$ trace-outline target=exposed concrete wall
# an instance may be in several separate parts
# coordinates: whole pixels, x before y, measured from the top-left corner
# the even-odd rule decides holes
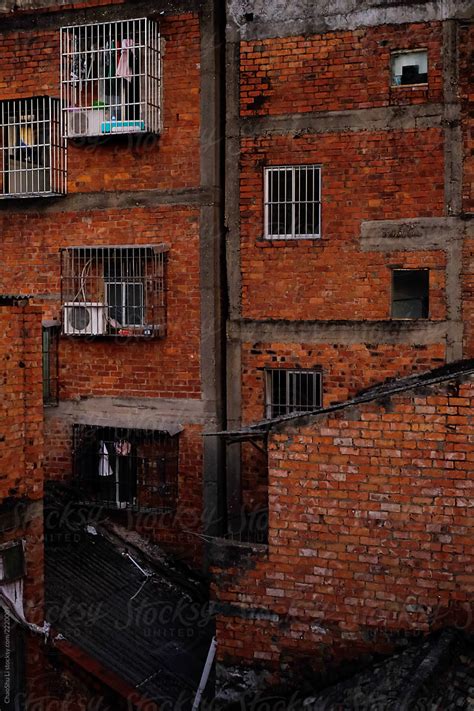
[[[350,30],[358,27],[392,23],[396,24],[454,18],[460,19],[473,18],[474,8],[471,0],[435,0],[431,1],[403,0],[321,0],[317,2],[310,0],[295,0],[289,4],[286,0],[230,0],[228,18],[229,24],[239,29],[243,38],[279,37],[295,34],[325,32],[335,30]]]

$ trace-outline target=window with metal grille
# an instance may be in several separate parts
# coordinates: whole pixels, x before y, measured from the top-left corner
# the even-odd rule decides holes
[[[59,335],[59,322],[58,323],[43,325],[42,332],[42,360],[43,382],[43,401],[44,405],[58,405],[58,357]]]
[[[269,167],[265,169],[265,188],[264,192],[265,206],[264,212],[265,228],[265,237],[271,239],[316,238],[320,237],[321,231],[321,167],[313,165],[305,166],[285,166]]]
[[[109,508],[159,509],[175,509],[178,491],[178,434],[171,435],[162,431],[93,426],[76,424],[73,429],[73,458],[75,479],[80,491],[81,499],[88,502],[98,503]]]
[[[428,80],[428,61],[427,50],[417,50],[413,51],[398,51],[391,54],[391,64],[392,86],[398,86],[420,84],[425,84]]]
[[[266,417],[271,418],[296,412],[312,411],[322,406],[322,371],[311,370],[271,369],[266,371]]]
[[[429,270],[425,269],[420,270],[414,269],[394,269],[392,275],[392,318],[405,319],[429,318]]]
[[[61,251],[61,281],[63,310],[62,331],[65,335],[110,336],[141,336],[145,337],[164,336],[166,329],[165,274],[167,245],[155,245],[120,247],[78,247],[66,248]]]
[[[60,195],[66,193],[66,146],[60,130],[60,105],[58,99],[44,96],[13,100],[0,101],[1,143],[0,147],[2,160],[0,197],[28,197]]]
[[[25,567],[24,550],[22,541],[14,541],[0,546],[0,585],[9,583],[24,577],[26,572]]]
[[[156,23],[145,18],[65,27],[61,31],[61,80],[65,135],[69,137],[99,136],[120,133],[152,132],[157,134],[160,129],[161,95],[161,54],[159,28]]]

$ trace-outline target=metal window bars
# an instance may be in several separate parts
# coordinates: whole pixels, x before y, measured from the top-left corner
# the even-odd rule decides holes
[[[178,471],[179,435],[171,435],[163,431],[76,424],[73,428],[73,473],[80,500],[86,503],[99,504],[110,509],[159,510],[175,510],[178,493]]]
[[[321,371],[281,369],[271,369],[266,371],[266,418],[277,417],[295,412],[308,412],[320,408],[322,404],[322,375]]]
[[[1,142],[1,198],[49,196],[65,194],[67,189],[66,176],[66,144],[61,135],[60,124],[60,99],[45,96],[0,101]]]
[[[63,248],[61,254],[62,333],[71,336],[163,337],[166,332],[166,260],[168,245],[161,244],[138,246],[86,246]]]
[[[161,115],[161,48],[158,24],[146,18],[63,27],[61,31],[61,94],[64,117],[64,133],[68,138],[144,132],[159,133]]]
[[[305,165],[301,166],[280,166],[265,168],[264,200],[264,227],[265,237],[271,239],[317,238],[321,236],[321,167],[314,165]]]

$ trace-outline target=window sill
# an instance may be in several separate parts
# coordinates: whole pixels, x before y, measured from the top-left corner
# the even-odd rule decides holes
[[[257,239],[255,243],[257,247],[265,248],[274,247],[297,247],[312,246],[322,242],[323,238],[320,234],[319,236],[309,237],[261,237]]]

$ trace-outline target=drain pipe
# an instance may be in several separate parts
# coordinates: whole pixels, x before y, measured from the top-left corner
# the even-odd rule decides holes
[[[192,707],[192,711],[197,711],[200,705],[202,696],[207,684],[207,683],[215,656],[217,645],[216,638],[213,636],[210,646],[205,664],[198,689]]]

